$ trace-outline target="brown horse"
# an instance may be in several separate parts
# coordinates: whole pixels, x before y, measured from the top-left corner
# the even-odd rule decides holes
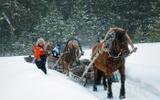
[[[73,64],[78,62],[80,57],[81,57],[81,53],[80,46],[79,42],[75,39],[72,39],[68,40],[68,41],[63,51],[61,58],[61,66],[62,64],[63,73],[67,74],[68,76],[69,72],[69,69],[73,67]]]
[[[127,57],[129,55],[128,42],[127,43],[128,39],[126,36],[127,32],[123,29],[119,28],[113,28],[108,31],[104,40],[98,43],[93,47],[92,52],[92,59],[96,59],[95,60],[93,63],[94,77],[94,81],[93,90],[96,91],[97,91],[97,77],[100,70],[106,77],[108,81],[108,98],[113,98],[112,91],[112,86],[111,88],[112,82],[111,78],[114,71],[118,70],[120,74],[121,78],[121,86],[119,98],[121,99],[125,98],[125,57]],[[113,39],[114,40],[110,42],[110,46],[106,45],[107,39],[107,35],[111,34],[113,33],[115,34]]]

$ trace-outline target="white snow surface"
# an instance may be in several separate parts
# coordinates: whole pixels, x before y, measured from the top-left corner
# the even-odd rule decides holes
[[[53,70],[48,70],[48,74],[46,75],[40,70],[37,68],[35,64],[26,63],[23,57],[1,57],[0,60],[0,100],[86,100],[98,100],[96,96],[92,95],[87,89],[76,83],[72,81],[65,75],[63,75]]]
[[[44,75],[42,71],[37,68],[35,64],[28,63],[24,61],[24,56],[17,56],[13,57],[0,57],[0,100],[106,100],[107,98],[107,91],[103,91],[103,86],[98,86],[98,92],[93,92],[92,89],[92,85],[87,85],[89,86],[84,87],[77,82],[74,81],[65,75],[62,74],[53,70],[48,70],[48,74]],[[126,60],[126,85],[125,83],[126,89],[126,99],[124,100],[160,100],[160,64],[159,60],[160,54],[160,43],[145,43],[141,44],[135,44],[138,48],[137,52],[129,56]],[[113,100],[119,100],[120,82],[112,84]],[[86,58],[90,60],[91,49],[86,49],[83,51],[85,51],[84,56],[80,58],[82,59]]]

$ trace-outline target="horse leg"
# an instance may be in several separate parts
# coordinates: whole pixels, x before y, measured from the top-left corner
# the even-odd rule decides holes
[[[126,98],[125,97],[125,75],[121,75],[121,86],[119,98],[122,99]]]
[[[121,85],[119,98],[122,99],[126,98],[125,97],[125,77],[124,68],[122,68],[119,70],[121,77]]]
[[[62,71],[63,75],[65,71],[65,65],[63,61],[61,65]]]
[[[97,78],[98,70],[97,69],[93,67],[94,73],[94,80],[93,87],[93,91],[97,91]]]
[[[101,84],[102,72],[103,71],[97,70],[97,74],[95,75],[97,75],[96,80],[96,84],[99,85]]]
[[[112,89],[112,80],[111,76],[107,78],[108,80],[108,94],[107,95],[109,99],[113,98]]]
[[[103,79],[103,82],[104,90],[107,90],[107,87],[106,78],[104,74],[102,75]]]
[[[71,64],[68,63],[66,67],[66,75],[69,76],[69,69]]]
[[[63,74],[67,74],[67,71],[68,63],[65,62],[65,60],[62,64],[62,70]]]

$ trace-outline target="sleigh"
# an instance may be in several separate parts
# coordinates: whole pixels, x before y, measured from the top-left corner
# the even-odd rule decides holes
[[[93,84],[94,80],[94,75],[93,68],[92,67],[88,69],[89,70],[85,73],[84,77],[83,75],[86,70],[88,66],[90,63],[91,62],[87,59],[82,59],[81,61],[80,59],[80,64],[73,68],[69,70],[69,76],[72,80],[81,84],[84,86]],[[115,72],[112,76],[112,82],[119,82],[119,78],[117,74],[117,72]],[[99,84],[101,84],[102,78],[101,77],[103,76],[99,76]],[[83,76],[83,79],[82,77]]]
[[[72,68],[69,69],[69,76],[72,80],[80,83],[84,86],[86,86],[88,84],[92,84],[93,82],[93,70],[94,69],[90,68],[83,79],[81,79],[81,77],[83,73],[86,69],[87,65],[88,66],[90,62],[91,61],[87,59],[83,59],[81,60],[80,60],[78,64],[73,65]]]
[[[33,63],[34,61],[34,57],[30,55],[26,57],[24,57],[24,60],[29,63]]]

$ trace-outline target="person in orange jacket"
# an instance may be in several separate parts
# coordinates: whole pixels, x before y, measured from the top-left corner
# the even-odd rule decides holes
[[[46,65],[45,67],[47,55],[45,53],[46,49],[45,51],[45,42],[43,38],[39,38],[36,43],[36,44],[32,46],[32,51],[34,55],[35,61],[35,63],[39,69],[40,69],[46,74],[47,74]]]

